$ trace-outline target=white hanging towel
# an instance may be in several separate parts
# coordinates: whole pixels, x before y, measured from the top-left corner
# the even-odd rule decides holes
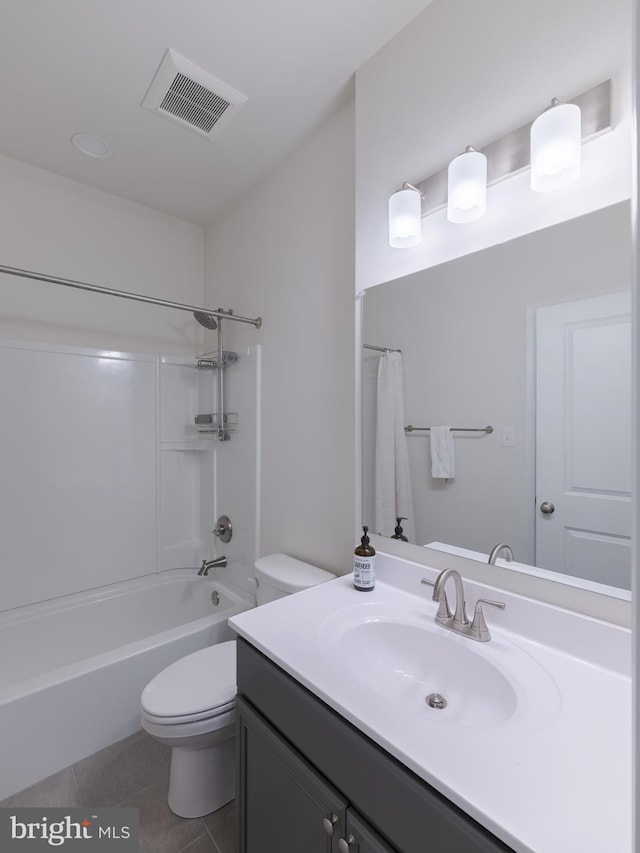
[[[453,435],[449,426],[431,426],[430,431],[431,467],[431,474],[434,479],[444,479],[445,481],[455,478],[455,459]]]
[[[392,536],[396,525],[396,518],[402,517],[408,520],[403,524],[404,533],[411,542],[415,542],[413,510],[406,435],[404,428],[403,373],[401,352],[386,352],[379,357],[377,392],[375,483],[376,507],[375,532],[385,536]]]

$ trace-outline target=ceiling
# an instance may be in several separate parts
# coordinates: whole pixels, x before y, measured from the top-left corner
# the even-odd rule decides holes
[[[429,0],[200,0],[0,0],[0,153],[200,225],[211,222],[285,158],[317,126],[351,94],[354,71],[429,4]],[[247,97],[248,101],[213,141],[140,105],[168,47]],[[107,141],[113,153],[110,159],[94,159],[78,152],[71,143],[73,133],[91,133]]]

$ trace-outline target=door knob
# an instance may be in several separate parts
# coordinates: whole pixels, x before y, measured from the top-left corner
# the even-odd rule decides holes
[[[541,513],[550,515],[554,512],[555,508],[554,504],[548,501],[541,502],[540,509]]]

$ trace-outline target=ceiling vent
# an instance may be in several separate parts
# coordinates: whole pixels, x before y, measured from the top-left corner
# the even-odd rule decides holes
[[[168,48],[142,103],[143,107],[153,110],[209,139],[214,139],[227,124],[247,98],[240,93],[172,50]]]

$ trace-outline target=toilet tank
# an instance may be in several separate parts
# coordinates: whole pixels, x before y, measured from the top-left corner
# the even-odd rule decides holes
[[[334,574],[284,554],[272,554],[258,559],[255,563],[255,577],[257,585],[256,594],[257,604],[259,605],[272,601],[335,578]]]

